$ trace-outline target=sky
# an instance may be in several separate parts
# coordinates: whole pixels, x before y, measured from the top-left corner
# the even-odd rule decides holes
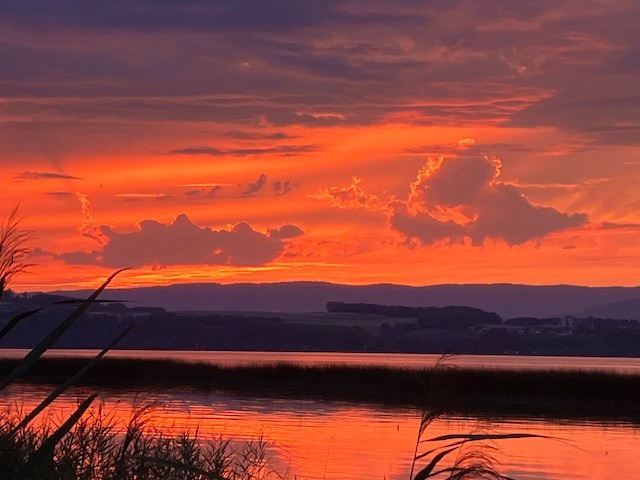
[[[161,285],[186,282],[266,282],[314,280],[355,284],[525,283],[529,284],[636,285],[640,260],[640,69],[640,2],[633,0],[427,0],[423,1],[173,0],[111,0],[3,0],[0,7],[0,218],[19,204],[24,228],[34,231],[31,272],[15,278],[11,287],[20,292],[96,286],[118,268],[131,267],[117,278],[117,286]]]

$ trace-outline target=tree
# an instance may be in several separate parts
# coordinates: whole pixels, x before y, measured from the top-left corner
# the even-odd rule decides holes
[[[16,206],[8,217],[4,218],[0,224],[0,300],[2,299],[2,295],[16,275],[21,274],[34,264],[28,263],[29,255],[33,252],[33,248],[27,245],[33,235],[32,231],[21,228],[21,224],[24,218],[19,215],[19,205]]]

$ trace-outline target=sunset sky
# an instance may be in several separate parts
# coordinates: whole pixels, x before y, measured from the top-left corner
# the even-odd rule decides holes
[[[19,203],[25,227],[34,231],[34,268],[11,285],[18,291],[94,286],[119,267],[133,267],[118,279],[118,286],[157,285],[180,282],[258,282],[314,280],[360,284],[386,282],[416,285],[503,282],[536,284],[637,285],[640,266],[640,3],[634,0],[433,0],[429,1],[171,0],[2,0],[0,12],[0,218]]]

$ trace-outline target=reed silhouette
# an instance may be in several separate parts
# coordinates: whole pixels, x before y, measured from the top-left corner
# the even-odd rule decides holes
[[[30,263],[28,259],[33,250],[29,243],[33,236],[33,232],[29,230],[22,228],[22,222],[24,218],[19,215],[19,205],[17,205],[8,216],[4,218],[0,224],[0,301],[2,298],[3,292],[7,289],[14,277],[25,272],[34,265]]]

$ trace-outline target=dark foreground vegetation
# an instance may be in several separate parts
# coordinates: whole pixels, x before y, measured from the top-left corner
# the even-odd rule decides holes
[[[224,367],[203,363],[187,363],[169,360],[111,359],[107,357],[97,364],[79,383],[98,388],[149,388],[188,387],[196,389],[232,391],[243,395],[318,398],[344,401],[367,402],[396,406],[426,407],[442,413],[490,416],[531,416],[555,418],[626,420],[640,422],[640,376],[600,372],[469,370],[442,366],[421,371],[380,367],[328,366],[324,367],[288,365]],[[24,377],[25,381],[36,383],[59,383],[79,369],[86,359],[41,358]],[[15,366],[17,361],[1,360],[0,377]]]
[[[261,438],[235,445],[231,440],[219,437],[203,438],[198,435],[185,433],[167,434],[154,428],[150,411],[143,407],[133,412],[125,425],[117,420],[114,414],[100,409],[88,412],[74,424],[70,431],[55,445],[53,453],[43,457],[35,468],[23,476],[24,469],[37,454],[55,429],[54,424],[16,429],[21,417],[9,412],[0,413],[0,480],[198,480],[264,480],[279,478],[270,465],[269,445]]]

